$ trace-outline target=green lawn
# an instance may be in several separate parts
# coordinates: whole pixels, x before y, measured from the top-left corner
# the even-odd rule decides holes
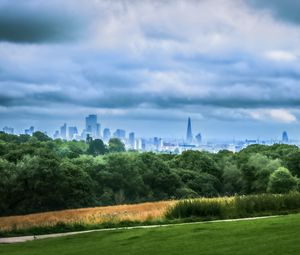
[[[275,255],[300,254],[300,214],[273,218],[249,221],[233,222],[209,223],[180,226],[175,226],[152,229],[140,229],[104,232],[97,232],[73,236],[42,240],[33,241],[21,244],[5,245],[0,245],[0,254],[7,255],[95,255],[99,254],[104,255],[108,254],[115,255],[131,255],[140,254],[145,255],[164,254],[169,255],[176,254],[180,255],[191,254],[191,255],[208,254],[215,255],[222,254],[235,255],[233,254],[250,255]]]

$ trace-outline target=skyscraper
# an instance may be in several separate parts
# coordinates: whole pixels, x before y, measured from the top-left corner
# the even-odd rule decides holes
[[[99,123],[97,123],[97,115],[89,115],[89,116],[85,118],[86,122],[86,127],[85,132],[90,135],[94,138],[99,138],[100,136],[100,131],[101,127]]]
[[[3,132],[7,133],[8,134],[14,134],[14,128],[10,127],[7,127],[7,126],[3,128]]]
[[[131,149],[135,149],[135,134],[136,133],[132,132],[130,133],[129,134],[129,144]]]
[[[65,140],[67,139],[67,125],[65,122],[64,125],[60,127],[60,134],[62,139]]]
[[[191,124],[191,120],[189,116],[188,121],[187,130],[186,137],[186,141],[188,144],[192,143],[193,139],[192,130]]]
[[[25,129],[25,134],[28,135],[33,135],[34,131],[34,127],[32,125],[29,129]]]
[[[114,137],[120,139],[120,140],[125,139],[126,135],[126,134],[125,130],[121,129],[117,129],[113,134]]]
[[[111,137],[111,133],[109,128],[105,128],[103,131],[103,140],[107,142]]]
[[[202,137],[201,133],[198,133],[195,137],[198,144],[199,146],[202,142]]]
[[[68,130],[69,131],[68,134],[69,140],[71,140],[75,139],[75,137],[78,133],[77,127],[75,126],[71,127],[69,127]]]
[[[282,134],[282,142],[284,143],[288,143],[289,141],[288,135],[286,131],[285,130]]]
[[[53,136],[54,139],[59,139],[60,137],[60,135],[59,130],[56,130]]]

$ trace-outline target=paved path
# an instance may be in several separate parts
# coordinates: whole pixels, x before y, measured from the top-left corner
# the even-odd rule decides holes
[[[111,231],[120,230],[141,229],[146,229],[164,227],[180,226],[184,225],[201,224],[213,223],[224,222],[243,221],[256,220],[270,218],[279,217],[277,216],[266,216],[264,217],[254,217],[250,218],[232,219],[223,220],[207,221],[196,222],[184,223],[173,224],[155,225],[142,226],[128,227],[115,228],[103,229],[98,229],[83,231],[72,232],[62,233],[43,235],[14,237],[4,238],[0,238],[0,244],[4,244],[21,243],[23,242],[36,240],[50,238],[66,236],[81,234],[95,232],[100,232]]]

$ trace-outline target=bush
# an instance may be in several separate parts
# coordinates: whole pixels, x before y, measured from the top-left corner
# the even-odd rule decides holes
[[[283,167],[279,167],[275,172],[271,174],[268,185],[268,192],[275,193],[287,193],[291,191],[295,191],[297,189],[298,183],[298,179],[291,174],[289,170]]]
[[[300,209],[300,193],[296,192],[286,194],[264,194],[260,195],[238,196],[230,198],[227,197],[223,198],[201,199],[192,199],[180,201],[170,208],[165,215],[167,219],[195,218],[204,219],[220,219],[242,217],[240,218],[263,215],[270,215],[294,212]]]
[[[230,204],[232,200],[224,198],[223,199],[213,198],[206,198],[208,199],[202,198],[204,199],[196,199],[182,200],[177,203],[167,211],[166,216],[167,219],[185,218],[192,217],[202,218],[206,219],[225,218],[226,212],[230,208]]]

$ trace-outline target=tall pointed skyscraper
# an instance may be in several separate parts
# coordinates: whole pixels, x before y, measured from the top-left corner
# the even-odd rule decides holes
[[[192,133],[191,120],[189,116],[188,121],[187,132],[186,137],[186,141],[188,144],[192,143],[193,137]]]

